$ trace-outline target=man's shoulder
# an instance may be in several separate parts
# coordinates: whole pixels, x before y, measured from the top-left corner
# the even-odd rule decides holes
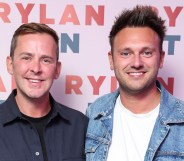
[[[7,104],[8,100],[1,102],[0,105],[0,113],[5,112],[7,108],[8,105]]]
[[[80,111],[73,108],[67,106],[63,104],[56,102],[57,106],[58,107],[56,107],[59,112],[60,113],[68,118],[71,118],[69,119],[73,120],[79,119],[85,122],[88,121],[88,118]]]
[[[184,106],[184,101],[179,98],[175,96],[169,92],[162,86],[161,91],[161,102],[164,104],[169,105],[173,105],[171,106],[175,105],[178,105],[183,108]]]
[[[9,101],[8,100],[4,101],[4,102],[0,104],[0,123],[2,123],[6,122],[7,119],[8,121],[8,117],[9,119],[12,115],[12,108],[8,105]]]
[[[89,117],[93,117],[101,113],[101,114],[109,111],[114,108],[115,103],[117,98],[119,95],[119,89],[114,92],[106,94],[98,98],[92,103],[91,103],[87,109],[86,114]]]
[[[0,104],[2,104],[4,101],[5,100],[0,100]]]
[[[169,101],[167,103],[171,105],[173,105],[180,109],[182,109],[182,110],[184,114],[184,101],[179,98],[176,97],[172,95],[170,95]]]
[[[90,107],[95,106],[99,104],[103,104],[101,105],[108,103],[108,102],[113,100],[115,97],[115,93],[109,93],[107,94],[103,94],[105,95],[101,96],[95,100],[95,101],[90,104]]]

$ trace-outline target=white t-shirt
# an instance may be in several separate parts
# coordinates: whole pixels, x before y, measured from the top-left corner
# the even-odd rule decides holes
[[[153,110],[151,112],[144,114],[135,114],[128,110],[123,106],[121,102],[120,97],[118,97],[118,98],[115,105],[114,114],[113,127],[112,142],[110,146],[108,154],[107,161],[144,161],[144,158],[149,142],[153,129],[157,116],[158,116],[160,104]]]

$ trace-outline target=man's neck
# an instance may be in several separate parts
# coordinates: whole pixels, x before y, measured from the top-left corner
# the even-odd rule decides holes
[[[49,96],[46,97],[42,99],[32,99],[32,98],[30,99],[25,97],[19,96],[21,95],[16,95],[16,97],[15,98],[20,111],[24,114],[28,116],[36,118],[41,117],[42,117],[48,114],[51,108],[50,103]]]
[[[127,109],[136,114],[142,114],[147,113],[154,109],[156,107],[157,107],[160,102],[160,91],[156,88],[154,88],[149,91],[137,94],[129,94],[122,91],[120,91],[120,98],[122,103]]]

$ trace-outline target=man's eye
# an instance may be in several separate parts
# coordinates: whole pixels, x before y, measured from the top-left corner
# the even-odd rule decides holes
[[[48,64],[52,63],[52,61],[53,60],[49,59],[45,58],[47,59],[43,59],[43,63]]]
[[[43,59],[43,60],[45,63],[49,63],[51,61],[47,59]]]
[[[30,60],[32,58],[28,57],[22,57],[23,60]]]
[[[141,54],[145,57],[151,57],[152,55],[152,51],[145,51]]]
[[[125,58],[130,56],[132,54],[130,52],[124,51],[125,52],[121,52],[121,56],[125,57]]]

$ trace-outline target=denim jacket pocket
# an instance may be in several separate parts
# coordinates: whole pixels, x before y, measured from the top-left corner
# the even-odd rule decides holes
[[[110,143],[110,141],[105,138],[106,137],[102,138],[101,137],[91,134],[88,133],[86,137],[86,145],[85,150],[87,161],[104,161],[107,155],[108,148]]]
[[[86,139],[85,153],[88,153],[93,152],[91,153],[95,152],[98,147],[103,144],[107,144],[108,146],[109,142],[106,138],[104,138],[91,134],[87,133],[86,138]]]

